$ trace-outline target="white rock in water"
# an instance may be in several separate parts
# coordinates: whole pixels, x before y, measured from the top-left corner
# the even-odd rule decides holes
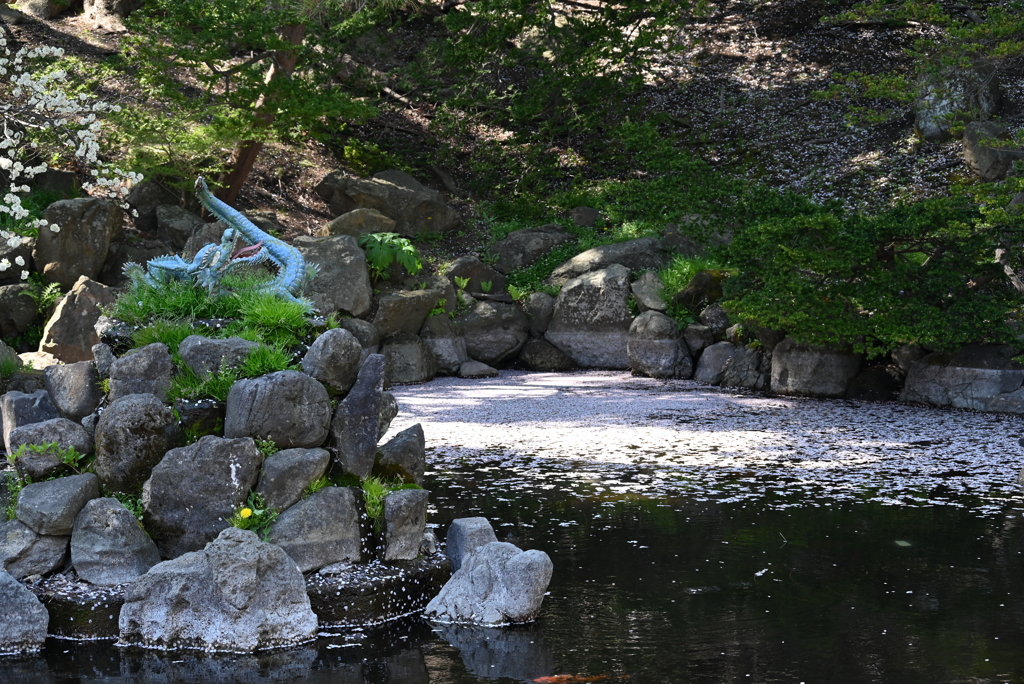
[[[503,542],[491,542],[473,552],[465,558],[460,568],[425,609],[424,615],[429,619],[447,623],[465,623],[490,626],[531,621],[539,613],[546,590],[551,578],[553,567],[550,557],[540,550],[522,551],[514,545]]]

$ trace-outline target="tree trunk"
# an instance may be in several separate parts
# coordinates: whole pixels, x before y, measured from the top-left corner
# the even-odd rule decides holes
[[[250,173],[263,146],[262,142],[254,140],[240,141],[233,151],[228,170],[220,179],[221,188],[216,195],[224,202],[231,204],[236,200],[245,181]],[[265,83],[270,84],[276,77],[290,77],[296,65],[298,55],[296,51],[280,51],[275,54],[274,59],[265,77]],[[261,96],[254,107],[256,114],[256,128],[267,128],[274,121],[274,114],[268,111],[268,96]],[[290,24],[281,29],[280,37],[292,45],[298,46],[302,44],[306,28],[304,24]]]

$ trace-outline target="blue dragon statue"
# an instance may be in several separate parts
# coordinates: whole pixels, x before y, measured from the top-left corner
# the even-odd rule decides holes
[[[316,265],[307,265],[300,251],[261,230],[240,213],[211,194],[202,176],[196,179],[195,190],[200,203],[229,227],[224,232],[220,244],[210,243],[202,247],[190,262],[177,255],[160,256],[148,261],[145,272],[139,264],[129,263],[124,266],[124,273],[134,279],[140,279],[152,286],[158,286],[171,280],[191,280],[213,292],[228,273],[245,264],[251,265],[269,261],[277,268],[277,276],[262,286],[261,290],[303,305],[309,313],[313,311],[312,303],[299,295],[304,287],[319,271]],[[238,243],[243,240],[251,245],[238,250]]]

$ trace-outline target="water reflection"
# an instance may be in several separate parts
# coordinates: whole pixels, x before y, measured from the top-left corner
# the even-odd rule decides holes
[[[467,671],[483,679],[505,678],[523,682],[530,682],[539,677],[549,676],[553,672],[554,658],[542,630],[537,624],[522,627],[490,628],[459,626],[439,626],[434,630],[451,645],[457,649]]]

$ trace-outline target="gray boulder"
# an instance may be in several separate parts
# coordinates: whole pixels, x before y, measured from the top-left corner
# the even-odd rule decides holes
[[[554,313],[555,298],[548,294],[541,292],[532,292],[525,302],[525,311],[530,321],[530,333],[532,337],[541,338],[547,330]]]
[[[505,274],[531,266],[556,246],[575,240],[575,236],[556,224],[546,224],[538,227],[513,231],[504,238],[488,247],[488,254],[493,260],[493,265],[496,270]]]
[[[99,377],[94,362],[82,361],[76,363],[51,365],[44,370],[46,389],[56,407],[64,417],[77,422],[94,411],[104,396],[99,384]]]
[[[530,322],[525,313],[515,304],[485,301],[477,301],[469,311],[459,316],[457,320],[465,341],[467,353],[471,359],[495,366],[512,359],[520,352],[529,339]]]
[[[477,256],[467,255],[458,258],[444,270],[443,275],[456,287],[456,278],[464,278],[469,280],[463,289],[467,292],[474,295],[482,293],[497,293],[503,291],[506,285],[506,279],[504,275],[484,264]]]
[[[764,389],[771,380],[770,364],[766,367],[762,353],[758,350],[746,346],[738,345],[727,362],[720,383],[722,387],[741,387],[755,389]]]
[[[71,534],[76,517],[88,501],[99,497],[100,480],[95,474],[87,473],[30,484],[24,487],[19,496],[16,511],[17,518],[37,534],[52,536],[67,536]]]
[[[102,586],[112,586],[133,581],[144,574],[161,560],[157,546],[142,528],[138,520],[116,498],[96,498],[88,502],[76,517],[71,538],[71,559],[73,567],[80,578],[92,584]]]
[[[357,238],[364,234],[373,233],[395,233],[396,222],[378,211],[370,208],[358,208],[337,217],[325,225],[319,232],[320,237],[338,236],[345,235]]]
[[[545,282],[549,285],[562,286],[583,274],[606,269],[616,263],[631,271],[656,270],[664,266],[667,256],[663,251],[659,239],[655,237],[645,237],[629,241],[596,247],[578,254],[555,269]]]
[[[459,369],[458,377],[466,379],[489,378],[498,376],[500,371],[488,365],[477,361],[469,360],[462,364]]]
[[[402,178],[400,184],[381,178],[365,179],[345,177],[342,172],[331,172],[313,190],[328,203],[333,214],[341,215],[358,208],[375,209],[395,221],[395,232],[410,237],[425,234],[444,234],[454,229],[462,222],[458,213],[446,204],[438,193]]]
[[[154,467],[163,457],[171,443],[174,418],[171,410],[152,394],[139,394],[123,397],[111,403],[101,415],[96,425],[95,440],[95,471],[109,490],[117,492],[138,493]]]
[[[538,550],[522,551],[510,543],[492,542],[470,554],[437,596],[429,602],[423,614],[429,619],[447,623],[465,623],[489,626],[530,621],[538,615],[554,567],[547,554]]]
[[[708,326],[700,324],[688,324],[682,333],[683,338],[686,343],[689,350],[695,356],[699,355],[706,348],[715,343],[714,335],[712,331]]]
[[[166,401],[174,368],[167,344],[156,342],[131,351],[115,361],[110,368],[110,400],[115,401],[120,398],[138,394],[152,394],[162,401]]]
[[[109,33],[124,31],[125,27],[122,20],[131,12],[139,8],[142,4],[141,0],[83,0],[83,18],[91,29]]]
[[[600,212],[595,208],[584,206],[578,206],[571,209],[569,213],[574,225],[581,227],[590,227],[595,225],[600,218]]]
[[[713,337],[717,341],[721,341],[725,336],[726,331],[730,328],[731,322],[727,313],[719,304],[714,303],[704,309],[700,314],[699,319],[702,324],[708,327]]]
[[[373,320],[373,324],[382,339],[398,333],[417,334],[431,311],[437,304],[440,294],[435,290],[403,290],[381,296],[378,300],[378,308]]]
[[[21,579],[33,575],[45,576],[63,567],[67,556],[69,536],[51,536],[39,535],[18,519],[0,524],[0,564],[5,571],[17,579]]]
[[[1004,180],[1016,160],[1024,160],[1024,150],[1012,148],[1008,146],[998,146],[998,141],[1007,142],[1012,139],[1009,131],[1004,125],[986,120],[985,122],[972,122],[967,125],[963,135],[963,149],[965,161],[974,173],[984,182],[994,182]]]
[[[979,410],[1015,413],[1024,413],[1024,370],[1018,368],[1006,357],[1007,349],[994,345],[980,345],[963,349],[952,355],[934,352],[910,364],[900,401]]]
[[[629,287],[629,268],[618,264],[613,264],[606,269],[587,273],[566,283],[556,301],[554,315],[544,338],[563,352],[579,366],[624,369],[629,367],[627,347],[629,329],[633,319],[628,307]]]
[[[928,352],[916,345],[904,345],[894,350],[891,355],[892,360],[904,373],[908,373],[914,362],[918,361],[928,355]]]
[[[697,313],[718,301],[723,296],[723,283],[727,275],[725,271],[717,269],[707,269],[696,272],[685,287],[673,296],[673,302],[693,313]]]
[[[384,391],[381,395],[380,407],[378,417],[378,440],[384,436],[388,430],[391,423],[398,414],[398,406],[397,401],[392,393]]]
[[[162,205],[173,205],[178,204],[178,197],[155,181],[147,180],[134,185],[124,200],[133,212],[133,222],[136,228],[144,232],[154,232],[157,228],[157,209]]]
[[[109,346],[103,343],[98,343],[92,347],[93,362],[98,376],[100,380],[109,378],[109,370],[116,358]]]
[[[404,489],[391,492],[384,499],[383,505],[384,557],[384,561],[401,560],[413,560],[418,557],[424,536],[429,492],[422,489]]]
[[[331,474],[349,473],[361,478],[366,477],[372,470],[382,420],[383,390],[385,359],[383,355],[375,354],[367,358],[360,370],[355,384],[348,394],[338,405],[330,425],[331,440],[337,450]]]
[[[361,345],[362,349],[359,365],[362,366],[369,354],[379,353],[380,336],[373,324],[363,320],[354,318],[344,318],[339,323],[340,328],[347,330],[355,336]]]
[[[466,344],[457,325],[445,313],[427,317],[420,331],[419,335],[433,354],[437,364],[437,375],[453,375],[457,374],[462,364],[469,360],[466,348]]]
[[[782,394],[828,397],[844,397],[851,382],[859,373],[863,358],[858,354],[798,344],[791,338],[787,338],[775,348],[772,356],[771,385],[773,391]]]
[[[664,286],[656,271],[645,271],[638,279],[631,284],[631,291],[641,312],[652,310],[662,312],[666,310],[667,306],[662,296]]]
[[[246,501],[249,491],[256,485],[262,457],[251,438],[228,439],[207,435],[192,445],[170,450],[156,466],[143,488],[142,497],[145,526],[165,557],[174,558],[184,553],[202,548],[228,526],[227,520]]]
[[[361,529],[360,525],[361,503],[355,489],[348,487],[325,487],[284,511],[271,526],[268,540],[285,551],[303,574],[338,562],[361,560]]]
[[[386,338],[382,346],[382,352],[386,360],[386,377],[389,384],[404,384],[425,382],[433,378],[437,372],[437,362],[430,348],[421,337],[411,334],[399,333]]]
[[[214,223],[207,223],[202,226],[197,228],[189,238],[180,256],[190,261],[204,245],[211,243],[220,243],[224,232],[228,227],[223,221],[218,221]],[[246,215],[251,221],[252,215]]]
[[[0,338],[14,338],[27,331],[35,320],[37,313],[37,305],[26,293],[32,292],[32,286],[26,284],[0,285]]]
[[[180,206],[167,204],[156,206],[154,211],[157,233],[176,250],[182,250],[192,235],[203,228],[207,223],[198,216]]]
[[[197,335],[190,335],[181,342],[178,348],[178,353],[183,363],[200,378],[205,378],[218,372],[223,366],[232,367],[238,367],[242,365],[249,354],[260,345],[255,342],[238,337],[218,338],[213,338]]]
[[[251,652],[263,649],[285,647],[312,640],[317,633],[317,618],[311,609],[302,575],[280,547],[260,541],[254,532],[228,528],[202,550],[159,564],[129,586],[120,615],[120,643],[163,649],[186,648],[213,651]]]
[[[726,369],[730,361],[737,352],[737,347],[729,342],[723,341],[707,347],[700,356],[693,376],[695,380],[711,385],[720,385],[725,374]]]
[[[308,485],[325,475],[330,461],[330,454],[326,449],[288,449],[279,451],[266,459],[263,464],[258,485],[256,491],[263,496],[266,506],[280,511],[284,511],[299,501]]]
[[[518,362],[527,370],[539,372],[569,372],[578,368],[575,362],[568,356],[550,343],[544,340],[534,339],[527,343],[518,357]]]
[[[660,312],[649,310],[639,315],[633,322],[629,330],[627,349],[631,369],[634,374],[658,378],[690,378],[693,374],[693,362],[674,320]]]
[[[342,328],[326,330],[315,340],[303,357],[301,363],[303,370],[326,387],[330,393],[344,394],[352,387],[358,374],[363,348],[359,341],[352,333]]]
[[[112,289],[83,275],[74,284],[69,292],[60,299],[44,328],[39,350],[51,354],[64,363],[71,363],[93,360],[92,348],[101,341],[94,328],[101,314],[101,307],[111,306],[117,298]]]
[[[318,312],[325,315],[338,312],[357,317],[367,314],[372,307],[373,293],[365,253],[359,246],[355,238],[348,236],[319,237],[299,236],[291,244],[303,254],[307,264],[316,264],[319,268],[318,274],[308,285],[305,292]]]
[[[117,240],[112,244],[99,276],[98,280],[106,285],[113,287],[122,287],[128,280],[123,268],[126,263],[144,264],[156,257],[173,253],[174,249],[162,240],[156,239],[145,239],[134,235],[130,235]]]
[[[17,391],[9,391],[0,397],[0,424],[3,430],[4,443],[7,453],[11,453],[15,450],[11,446],[10,435],[16,428],[61,417],[59,413],[45,390],[38,390],[30,394]]]
[[[38,598],[27,588],[6,572],[0,572],[0,602],[5,608],[0,619],[0,653],[8,655],[39,652],[42,648],[46,639],[49,620],[49,614]]]
[[[997,113],[1002,99],[996,69],[992,65],[986,64],[971,68],[965,68],[953,65],[923,75],[917,85],[917,97],[915,101],[915,129],[920,136],[930,142],[941,142],[952,139],[952,129],[966,117],[970,120],[987,120]]]
[[[386,479],[392,479],[399,478],[405,482],[422,486],[425,468],[425,437],[421,424],[417,424],[400,432],[389,441],[380,447],[374,464],[373,473]]]
[[[24,453],[16,459],[14,464],[20,475],[38,481],[53,474],[59,470],[62,464],[59,452],[71,448],[83,456],[93,451],[93,440],[83,426],[67,418],[56,418],[45,421],[23,425],[11,431],[9,438],[10,455],[13,456],[22,445],[32,445],[39,447],[48,444],[56,443],[56,447],[41,451],[26,449]]]
[[[297,371],[279,371],[253,379],[243,379],[233,385],[227,396],[224,429],[224,436],[229,438],[248,437],[273,440],[280,449],[319,447],[326,440],[331,417],[329,394],[322,384],[305,374]]]
[[[456,571],[460,569],[466,557],[471,553],[489,543],[497,541],[494,531],[488,520],[483,517],[471,517],[454,519],[448,529],[446,540],[446,555],[451,562],[453,570]]]
[[[116,204],[104,199],[87,197],[56,201],[44,211],[44,219],[60,227],[59,233],[46,229],[40,231],[33,252],[33,259],[37,269],[47,282],[55,282],[70,289],[82,275],[91,279],[99,276],[113,241],[119,237],[122,231],[123,212]]]

